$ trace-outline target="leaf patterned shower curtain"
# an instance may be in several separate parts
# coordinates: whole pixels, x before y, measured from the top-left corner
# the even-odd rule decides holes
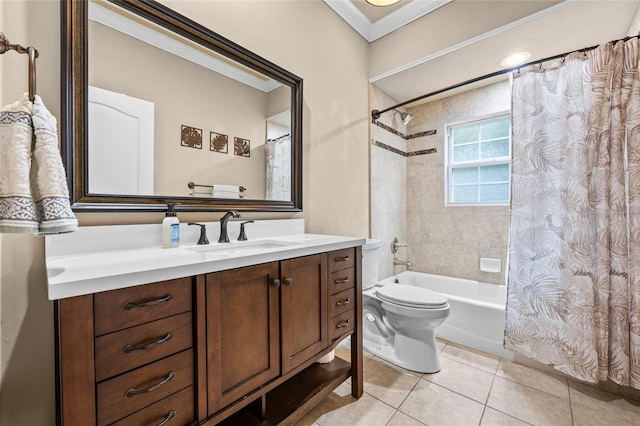
[[[640,388],[640,80],[638,73],[638,39],[625,42],[609,43],[584,54],[578,53],[543,68],[536,65],[514,75],[512,99],[513,141],[512,190],[508,282],[507,321],[504,347],[553,367],[576,378],[592,383],[609,379],[618,384]]]

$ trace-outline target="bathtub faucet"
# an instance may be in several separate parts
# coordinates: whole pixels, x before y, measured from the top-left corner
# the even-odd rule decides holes
[[[399,265],[406,266],[408,270],[410,270],[412,269],[412,265],[410,261],[409,260],[405,261],[400,260],[394,257],[393,261],[393,265],[395,266]]]

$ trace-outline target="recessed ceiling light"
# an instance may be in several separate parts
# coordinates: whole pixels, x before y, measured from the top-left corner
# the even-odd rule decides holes
[[[531,57],[531,52],[518,52],[504,58],[500,63],[501,66],[506,67],[512,67],[523,63]]]
[[[399,2],[401,0],[366,0],[366,2],[374,6],[389,6]]]

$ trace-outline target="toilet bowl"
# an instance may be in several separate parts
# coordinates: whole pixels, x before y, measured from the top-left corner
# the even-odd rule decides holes
[[[418,287],[393,283],[384,285],[377,284],[377,253],[381,243],[376,240],[368,240],[363,249],[363,347],[375,355],[401,367],[424,373],[433,373],[440,370],[439,358],[435,338],[435,328],[443,323],[449,315],[449,304],[447,298],[442,294]],[[374,269],[376,275],[373,279]]]

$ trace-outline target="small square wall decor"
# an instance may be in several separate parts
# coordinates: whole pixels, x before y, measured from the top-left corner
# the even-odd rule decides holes
[[[181,128],[181,146],[189,147],[191,148],[202,149],[202,130],[200,129],[188,126],[182,125]]]
[[[210,150],[215,152],[227,154],[228,152],[228,136],[226,135],[214,132],[210,132]]]
[[[250,140],[237,137],[234,137],[234,154],[238,156],[246,157],[250,157]]]

